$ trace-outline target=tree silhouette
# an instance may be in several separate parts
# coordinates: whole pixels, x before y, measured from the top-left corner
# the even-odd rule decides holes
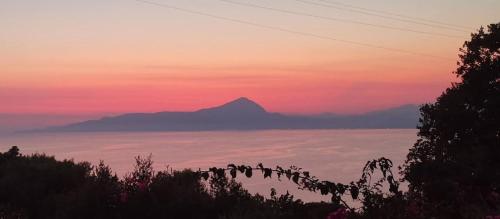
[[[428,216],[443,218],[476,218],[480,215],[498,213],[500,206],[499,198],[500,188],[500,51],[500,23],[489,25],[487,29],[481,28],[478,32],[471,35],[471,40],[464,43],[455,75],[461,80],[449,88],[438,98],[436,103],[424,105],[421,109],[421,116],[418,134],[419,138],[408,155],[404,167],[403,172],[405,179],[409,181],[411,195],[419,201]]]

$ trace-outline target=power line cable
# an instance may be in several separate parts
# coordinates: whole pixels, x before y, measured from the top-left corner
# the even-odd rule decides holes
[[[423,21],[425,22],[454,27],[458,28],[462,28],[466,30],[470,30],[474,28],[443,22],[424,18],[409,16],[405,15],[386,11],[382,10],[378,10],[369,8],[361,7],[336,1],[326,0],[316,0],[319,1],[340,6],[347,7],[357,9],[373,12],[390,15],[393,16],[410,19]]]
[[[327,36],[311,33],[292,30],[279,27],[265,25],[237,19],[207,13],[188,9],[182,8],[167,4],[155,2],[144,0],[135,0],[135,1],[169,9],[180,11],[186,13],[198,15],[212,18],[221,20],[230,21],[236,23],[244,24],[277,31],[316,38],[320,39],[334,41],[349,44],[367,47],[390,51],[418,56],[428,57],[441,59],[445,60],[456,61],[451,58],[422,53],[415,52],[402,49],[380,46],[366,43],[335,38]]]
[[[459,32],[467,33],[469,32],[465,30],[452,27],[442,26],[444,25],[431,24],[423,22],[405,19],[388,16],[374,13],[347,8],[340,7],[328,4],[320,3],[304,0],[296,0],[294,1],[300,2],[306,4],[318,6],[340,10],[342,10],[365,15],[383,18],[386,19],[415,24],[432,27],[434,28],[438,28],[451,30]]]
[[[325,20],[341,22],[354,24],[374,27],[401,31],[422,34],[437,36],[462,39],[462,37],[458,36],[439,33],[416,30],[404,28],[375,24],[356,21],[345,19],[336,18],[306,13],[288,10],[271,7],[259,5],[248,3],[239,2],[230,0],[218,0],[220,1],[232,4],[262,9],[280,12],[289,14],[309,17],[321,19]]]

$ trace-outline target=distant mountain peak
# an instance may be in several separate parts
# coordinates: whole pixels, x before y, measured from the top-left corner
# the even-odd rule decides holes
[[[172,112],[150,113],[139,113],[127,114],[96,120],[90,120],[63,126],[47,128],[45,131],[198,131],[221,130],[258,130],[281,129],[321,129],[344,128],[415,128],[418,122],[418,106],[412,105],[406,105],[394,108],[357,115],[335,115],[313,116],[300,116],[284,115],[276,113],[269,113],[261,106],[247,97],[241,97],[219,106],[199,110],[192,112]]]
[[[252,106],[257,106],[263,109],[263,107],[262,107],[254,101],[246,97],[241,97],[239,98],[234,100],[227,103],[221,106],[235,105]]]
[[[239,98],[234,100],[217,107],[209,108],[200,110],[197,112],[215,112],[233,114],[263,114],[267,113],[265,109],[257,103],[245,97],[241,97]]]
[[[234,100],[227,103],[230,103],[236,102],[249,103],[255,103],[255,102],[246,97],[240,97]]]

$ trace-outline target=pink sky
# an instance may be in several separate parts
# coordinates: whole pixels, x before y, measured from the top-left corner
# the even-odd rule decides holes
[[[80,114],[173,111],[188,111],[221,104],[242,96],[255,100],[271,112],[306,114],[326,112],[347,113],[359,113],[411,103],[416,104],[431,102],[455,79],[451,72],[455,69],[458,50],[474,28],[498,21],[499,2],[493,1],[477,2],[465,1],[410,1],[402,5],[400,1],[385,0],[376,5],[372,1],[358,0],[348,3],[369,8],[384,10],[471,27],[469,31],[444,30],[355,14],[290,3],[281,4],[258,0],[256,3],[298,11],[389,26],[444,33],[456,36],[455,38],[432,36],[323,21],[311,18],[307,19],[249,8],[238,8],[218,2],[213,4],[203,2],[196,4],[185,1],[163,1],[177,6],[238,19],[305,32],[447,58],[445,59],[407,54],[280,32],[177,12],[135,2],[111,1],[68,2],[59,0],[26,3],[9,0],[0,8],[0,24],[2,31],[0,40],[0,113],[33,114]]]

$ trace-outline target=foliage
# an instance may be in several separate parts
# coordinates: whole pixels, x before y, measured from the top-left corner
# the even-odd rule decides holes
[[[381,189],[385,181],[389,186],[390,196],[403,194],[399,190],[399,182],[395,179],[391,169],[393,165],[389,159],[383,158],[376,160],[368,161],[363,169],[362,177],[359,181],[348,184],[337,183],[329,181],[321,181],[307,171],[303,171],[302,169],[295,166],[286,169],[280,166],[273,168],[266,168],[261,162],[255,167],[244,165],[229,164],[226,168],[221,168],[213,167],[206,171],[199,171],[202,177],[206,180],[211,176],[218,178],[225,178],[228,171],[232,179],[236,178],[239,172],[249,178],[253,176],[255,171],[260,171],[264,178],[271,178],[274,173],[279,180],[285,178],[295,183],[299,189],[307,190],[313,192],[318,192],[322,195],[330,195],[332,203],[337,206],[341,206],[349,209],[353,214],[356,210],[349,206],[343,197],[349,195],[352,199],[361,201],[366,206],[365,210],[369,209],[371,205],[376,203],[373,198],[377,195],[385,199],[384,193]],[[377,169],[381,171],[382,176],[372,184],[372,176]]]
[[[213,175],[203,180],[204,174],[188,170],[178,171],[168,170],[155,172],[152,167],[151,157],[142,158],[137,156],[134,171],[120,180],[102,161],[97,167],[85,162],[77,163],[71,160],[57,161],[52,157],[41,154],[25,155],[20,154],[18,147],[13,147],[8,151],[0,154],[0,218],[325,218],[328,213],[334,211],[340,207],[329,203],[304,203],[289,194],[281,195],[274,193],[267,199],[260,195],[252,195],[245,190],[241,184],[231,179],[226,178],[225,174]]]
[[[500,23],[489,25],[487,29],[481,28],[478,33],[472,34],[471,40],[466,42],[461,50],[459,66],[455,73],[460,80],[449,88],[438,98],[436,103],[424,105],[421,109],[420,129],[418,134],[419,138],[408,155],[403,171],[404,178],[410,183],[410,194],[420,207],[423,217],[454,218],[474,218],[497,214],[500,212],[500,94]]]

